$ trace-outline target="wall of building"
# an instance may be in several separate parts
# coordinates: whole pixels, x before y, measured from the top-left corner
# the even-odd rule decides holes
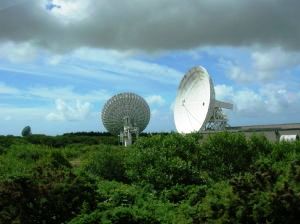
[[[248,137],[252,136],[253,134],[262,135],[266,136],[270,141],[278,141],[281,135],[296,135],[300,136],[300,123],[297,123],[293,124],[289,124],[269,125],[262,125],[248,126],[230,127],[225,130],[227,131],[237,133],[241,132],[245,134],[247,138]],[[212,134],[216,133],[216,131],[205,131],[201,132],[204,136],[204,138],[205,138]]]

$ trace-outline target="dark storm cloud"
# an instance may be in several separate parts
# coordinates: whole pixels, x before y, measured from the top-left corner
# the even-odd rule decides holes
[[[270,46],[280,46],[287,49],[300,50],[300,28],[299,24],[300,18],[300,0],[294,0],[171,0],[153,0],[149,1],[133,0],[113,0],[91,1],[93,5],[87,11],[89,16],[82,20],[74,20],[67,24],[62,23],[63,18],[58,18],[50,15],[40,1],[34,0],[25,1],[21,4],[10,6],[8,2],[4,0],[0,4],[0,40],[19,42],[29,41],[39,46],[57,51],[63,51],[85,46],[90,47],[121,49],[136,49],[150,51],[176,49],[187,49],[196,47],[213,45],[244,46],[256,44]]]

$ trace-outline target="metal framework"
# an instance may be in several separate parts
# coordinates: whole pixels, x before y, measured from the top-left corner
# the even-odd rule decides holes
[[[131,124],[130,119],[129,117],[125,117],[124,120],[124,127],[123,131],[120,132],[119,138],[121,143],[126,147],[132,144],[133,136],[134,133],[136,140],[139,136],[139,128],[137,127],[133,127]]]
[[[227,116],[223,113],[222,108],[217,107],[215,108],[214,109],[213,114],[206,124],[204,130],[225,130],[225,128],[229,126],[228,124],[228,120]]]
[[[204,130],[225,130],[225,128],[229,126],[228,123],[228,119],[226,115],[224,113],[222,108],[229,109],[233,109],[233,105],[230,103],[214,100],[214,106],[212,110],[212,114],[211,116],[205,124],[204,126]]]

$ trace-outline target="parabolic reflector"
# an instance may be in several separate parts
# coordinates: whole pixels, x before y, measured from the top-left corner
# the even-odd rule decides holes
[[[178,132],[183,133],[189,133],[207,129],[222,129],[226,122],[227,121],[224,114],[222,114],[221,108],[232,109],[232,104],[219,101],[215,100],[215,95],[213,83],[208,73],[205,68],[198,66],[200,67],[195,67],[188,71],[183,78],[179,86],[174,109],[174,115],[175,125]]]
[[[114,96],[107,101],[102,111],[102,121],[105,128],[111,133],[115,135],[119,135],[120,133],[124,132],[124,128],[129,127],[133,127],[137,132],[141,132],[145,129],[149,122],[150,118],[150,109],[146,101],[141,97],[136,94],[127,92],[125,93],[121,93]]]

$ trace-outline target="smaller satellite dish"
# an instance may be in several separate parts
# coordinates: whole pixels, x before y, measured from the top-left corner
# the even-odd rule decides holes
[[[31,127],[29,126],[27,126],[23,128],[21,133],[23,137],[26,137],[31,135],[32,134],[31,129]]]
[[[112,134],[120,136],[120,141],[126,146],[132,144],[132,133],[136,134],[136,136],[145,129],[149,122],[150,118],[150,109],[146,101],[141,97],[136,94],[127,92],[125,93],[121,93],[114,96],[107,101],[102,111],[102,121],[105,128]]]
[[[189,133],[204,130],[220,130],[224,129],[227,125],[227,120],[226,116],[222,113],[222,108],[231,109],[233,108],[233,104],[219,101],[215,100],[215,94],[213,82],[205,68],[200,66],[193,68],[187,72],[181,81],[179,86],[175,103],[174,111],[174,115],[175,125],[178,132],[183,133]]]

